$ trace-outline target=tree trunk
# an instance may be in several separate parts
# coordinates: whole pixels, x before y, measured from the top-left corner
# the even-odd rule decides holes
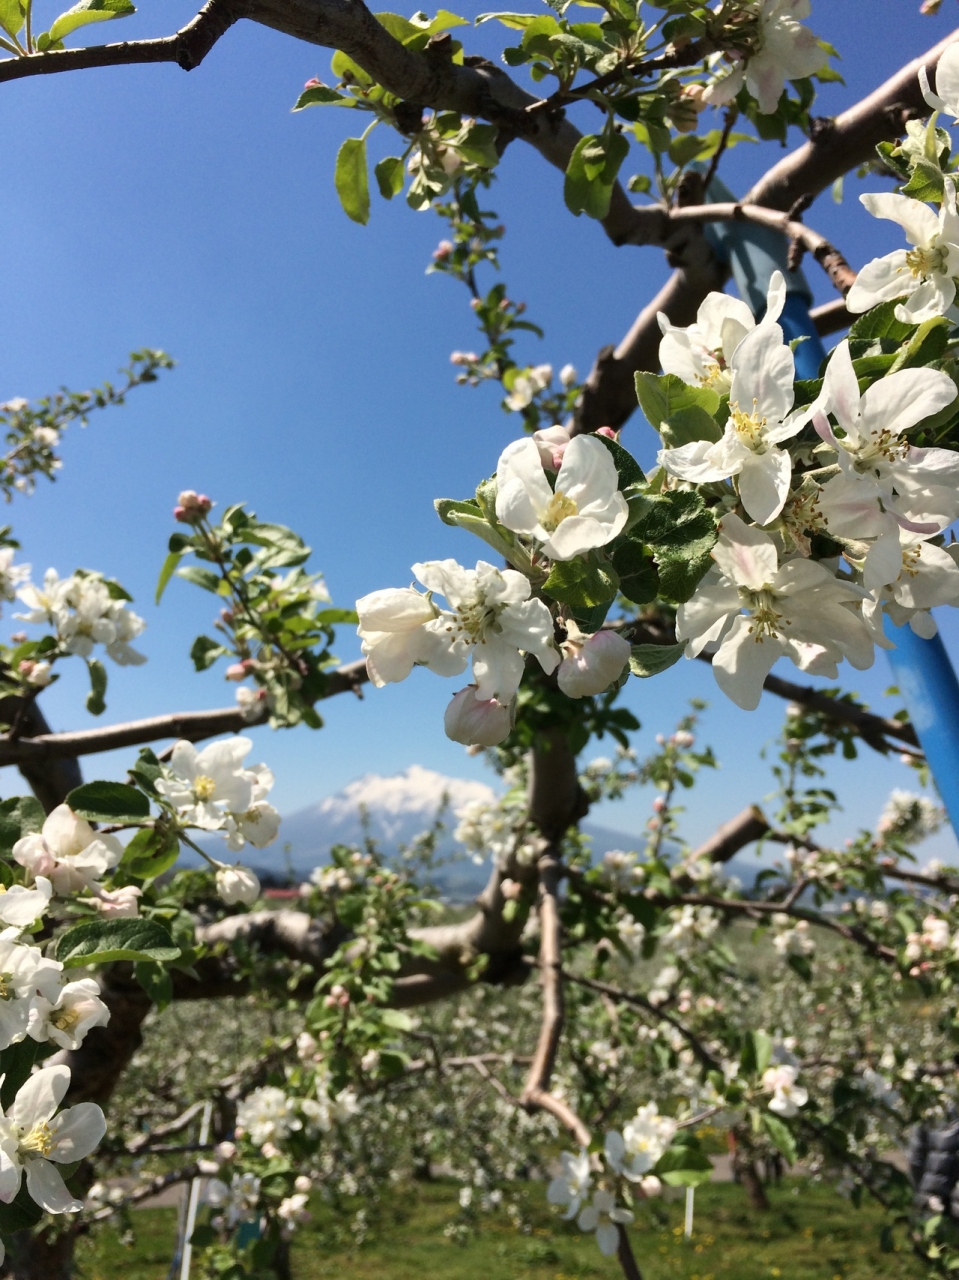
[[[72,1280],[74,1246],[77,1232],[69,1228],[59,1232],[55,1228],[46,1232],[20,1231],[7,1239],[8,1248],[4,1273],[13,1280]]]

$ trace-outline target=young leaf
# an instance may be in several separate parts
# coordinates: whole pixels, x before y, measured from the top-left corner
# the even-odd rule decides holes
[[[298,98],[292,110],[296,112],[313,105],[339,105],[351,107],[355,107],[359,104],[356,99],[344,95],[329,86],[321,85],[313,85],[302,92]]]
[[[0,854],[9,856],[15,843],[23,837],[40,831],[45,818],[43,808],[33,796],[11,798],[0,803]]]
[[[658,375],[639,371],[635,376],[635,387],[640,406],[651,426],[658,430],[662,422],[668,419],[681,410],[694,406],[701,408],[709,415],[713,415],[719,407],[720,397],[715,391],[705,387],[697,388],[688,385],[675,375]]]
[[[218,658],[230,651],[211,638],[201,635],[196,638],[190,649],[190,656],[197,671],[203,671],[209,669]]]
[[[149,800],[137,789],[126,784],[109,781],[96,781],[79,786],[69,793],[66,802],[75,813],[88,820],[111,823],[122,822],[139,822],[149,817],[150,809]]]
[[[24,11],[20,0],[0,0],[0,25],[10,36],[16,36],[24,25]]]
[[[370,207],[366,147],[365,139],[350,138],[343,141],[337,156],[335,170],[335,186],[344,211],[354,221],[363,225],[368,222]]]
[[[134,964],[134,974],[136,981],[161,1012],[171,1003],[173,994],[171,974],[163,967],[154,961],[139,961]]]
[[[94,920],[84,921],[67,930],[57,941],[56,958],[68,968],[123,960],[168,962],[178,958],[180,953],[167,930],[155,920],[138,918],[130,919]]]
[[[107,673],[105,667],[99,660],[91,658],[86,660],[90,679],[91,689],[86,700],[86,708],[92,715],[101,715],[106,708],[104,697],[107,687]]]
[[[658,674],[675,664],[683,654],[685,646],[681,644],[669,645],[641,644],[632,646],[629,665],[632,673],[638,677],[645,678]]]
[[[179,841],[172,833],[161,827],[148,827],[137,832],[127,845],[123,855],[122,864],[126,872],[141,879],[151,879],[160,875],[176,862],[179,852]]]
[[[597,435],[596,437],[607,449],[612,455],[619,479],[619,489],[625,489],[631,484],[644,482],[645,476],[635,458],[619,443],[605,436]]]
[[[777,1116],[765,1110],[762,1114],[763,1126],[773,1143],[785,1158],[788,1164],[792,1165],[796,1162],[797,1156],[796,1142],[792,1132],[787,1124]]]
[[[59,41],[76,29],[88,24],[132,15],[136,10],[130,0],[79,0],[81,1],[56,19],[47,33],[51,42]]]
[[[611,566],[584,559],[569,561],[556,561],[542,590],[554,599],[577,608],[591,608],[605,604],[615,597],[619,584],[618,576]]]
[[[156,588],[155,603],[159,604],[166,587],[178,566],[183,555],[183,551],[171,551],[167,556],[161,569]]]
[[[403,190],[405,167],[402,158],[389,156],[379,161],[373,169],[381,195],[388,200],[399,194]]]

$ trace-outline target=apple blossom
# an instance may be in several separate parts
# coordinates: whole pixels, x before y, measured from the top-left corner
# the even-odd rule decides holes
[[[446,734],[451,740],[468,745],[491,747],[505,740],[513,728],[513,717],[510,707],[501,705],[496,699],[482,700],[477,697],[476,685],[470,685],[454,695],[445,712],[444,725]]]
[[[52,663],[45,661],[23,660],[18,665],[18,672],[27,684],[39,689],[46,688],[52,681]]]
[[[582,1209],[577,1219],[577,1224],[582,1231],[594,1232],[600,1252],[605,1256],[611,1256],[616,1252],[619,1241],[619,1225],[633,1222],[633,1213],[627,1209],[617,1206],[615,1197],[611,1192],[598,1188],[593,1195],[591,1204]]]
[[[60,804],[47,816],[39,833],[34,833],[20,839],[13,846],[13,859],[26,868],[29,878],[47,877],[57,895],[64,896],[87,888],[119,863],[123,854],[123,847],[115,836],[94,831],[88,822],[76,814],[65,804]]]
[[[950,43],[940,57],[935,70],[935,93],[931,88],[925,64],[920,66],[918,75],[923,97],[928,105],[936,111],[952,115],[955,123],[959,123],[959,43]]]
[[[676,639],[687,644],[686,657],[695,657],[709,642],[720,645],[711,665],[719,686],[739,706],[749,711],[758,705],[764,680],[777,658],[789,655],[798,666],[803,656],[796,651],[797,642],[819,646],[832,657],[845,657],[856,669],[868,669],[874,658],[872,638],[856,608],[865,594],[862,589],[834,577],[822,563],[793,558],[779,566],[775,543],[768,535],[730,514],[720,522],[720,538],[712,553],[717,566],[706,575],[692,599],[677,610]]]
[[[895,309],[896,318],[905,323],[915,324],[947,313],[954,303],[956,292],[955,278],[959,273],[959,218],[956,211],[954,182],[947,177],[942,205],[938,213],[921,201],[895,193],[867,193],[860,196],[861,202],[873,216],[892,220],[900,224],[913,248],[907,251],[901,249],[867,263],[859,272],[846,300],[847,309],[853,314],[862,313],[883,302],[898,298],[905,299]]]
[[[123,886],[113,890],[106,890],[97,885],[91,885],[95,897],[80,900],[91,906],[106,919],[128,919],[137,918],[139,913],[138,900],[142,895],[143,890],[133,885]]]
[[[863,564],[863,583],[869,591],[888,586],[891,596],[902,608],[924,610],[946,603],[959,604],[959,566],[946,550],[928,541],[928,536],[909,532],[895,525],[871,544]]]
[[[677,376],[689,385],[709,387],[721,395],[729,391],[731,380],[730,365],[734,352],[744,337],[756,327],[756,320],[749,306],[743,301],[721,292],[710,292],[699,307],[695,323],[686,327],[674,326],[665,313],[658,313],[657,318],[663,337],[659,347],[660,362],[664,373]],[[779,320],[787,295],[783,274],[777,270],[771,276],[767,296],[767,303],[762,323],[773,323]]]
[[[820,437],[836,451],[841,471],[823,486],[817,501],[827,528],[836,535],[864,539],[876,537],[890,529],[887,511],[908,522],[930,523],[941,529],[959,514],[959,453],[941,448],[915,448],[899,438],[904,431],[949,406],[957,397],[956,385],[946,373],[928,368],[903,369],[877,380],[861,394],[846,339],[837,346],[829,359],[822,391],[814,406],[813,422]],[[838,438],[823,414],[832,413],[843,432]]]
[[[0,547],[0,600],[11,601],[17,598],[17,594],[21,584],[29,580],[31,569],[29,565],[14,565],[13,561],[15,553],[15,549],[11,547]]]
[[[36,997],[30,1017],[29,1034],[36,1042],[51,1041],[63,1049],[75,1050],[81,1045],[88,1031],[94,1027],[105,1025],[110,1021],[110,1010],[100,997],[100,987],[94,979],[87,978],[67,983],[61,988],[55,1001],[42,996]]]
[[[619,480],[613,460],[606,446],[590,436],[575,436],[565,448],[553,489],[545,474],[536,443],[528,438],[511,443],[501,454],[497,469],[496,515],[501,524],[512,531],[541,542],[543,553],[553,560],[567,561],[610,542],[622,531],[628,516],[627,502],[618,488]]]
[[[560,369],[559,375],[559,379],[564,388],[568,388],[576,382],[577,378],[577,372],[575,367],[570,363],[568,363]]]
[[[547,1190],[547,1200],[552,1204],[566,1207],[566,1212],[562,1215],[566,1219],[571,1219],[576,1216],[591,1184],[590,1160],[588,1152],[584,1149],[575,1155],[563,1151],[560,1156],[562,1173],[551,1181]]]
[[[799,1068],[787,1063],[771,1066],[764,1071],[761,1082],[763,1089],[773,1095],[768,1105],[770,1110],[784,1117],[796,1116],[798,1110],[808,1102],[808,1093],[806,1089],[796,1084]]]
[[[27,1033],[32,1009],[39,992],[55,1001],[60,988],[62,964],[43,956],[39,948],[20,944],[20,928],[14,927],[0,931],[0,1051],[24,1039]]]
[[[174,518],[180,522],[192,524],[199,523],[210,511],[215,503],[205,494],[199,494],[191,490],[181,491],[178,497],[177,504],[174,508]]]
[[[722,438],[718,442],[696,441],[676,448],[660,450],[658,461],[669,473],[682,480],[698,484],[716,483],[736,476],[740,500],[748,515],[761,524],[768,524],[780,514],[789,491],[792,468],[790,453],[776,446],[795,436],[812,416],[812,409],[791,412],[794,401],[795,362],[778,323],[759,324],[741,340],[731,358],[730,410]]]
[[[25,1173],[28,1193],[34,1201],[49,1213],[77,1212],[83,1203],[71,1194],[53,1162],[71,1164],[90,1155],[99,1144],[106,1130],[104,1114],[98,1105],[86,1102],[58,1112],[58,1108],[69,1086],[71,1073],[66,1065],[43,1068],[32,1075],[20,1089],[6,1114],[0,1113],[0,1201],[8,1204],[15,1198]]]
[[[406,679],[414,665],[424,665],[437,674],[446,675],[458,674],[465,664],[459,666],[459,657],[429,625],[440,617],[440,611],[428,597],[411,587],[396,589],[388,588],[372,592],[355,602],[359,621],[358,631],[371,680],[376,687]]]
[[[621,677],[629,661],[631,650],[629,642],[612,630],[602,630],[590,636],[584,635],[572,620],[567,620],[567,640],[561,646],[564,656],[557,673],[559,689],[568,697],[577,699],[602,693]]]
[[[472,571],[450,559],[413,565],[415,576],[429,591],[444,595],[453,612],[445,612],[424,628],[446,645],[450,665],[462,672],[472,650],[472,669],[478,698],[508,704],[518,690],[524,668],[523,651],[534,655],[546,673],[551,673],[560,661],[553,643],[553,620],[548,608],[541,600],[530,599],[530,581],[516,570],[500,570],[481,560]]]
[[[229,866],[221,865],[216,873],[216,886],[217,892],[222,901],[229,905],[240,903],[250,906],[260,897],[260,881],[252,870],[240,865]]]
[[[34,624],[52,624],[65,651],[88,659],[96,644],[103,644],[109,656],[119,665],[141,665],[147,658],[129,645],[146,627],[144,620],[127,608],[123,601],[112,597],[107,583],[98,575],[79,572],[61,581],[54,569],[48,569],[42,591],[30,582],[16,593],[30,611],[17,617]]]
[[[558,472],[561,466],[564,453],[572,438],[567,428],[560,425],[553,426],[535,431],[531,437],[537,447],[542,464],[545,469]]]
[[[0,923],[20,929],[29,927],[46,912],[54,892],[50,879],[37,874],[33,888],[15,884],[0,894]]]
[[[247,843],[258,849],[266,847],[276,839],[281,821],[279,813],[265,798],[273,787],[275,779],[271,769],[261,763],[248,770],[253,780],[252,801],[245,811],[228,814],[226,823],[227,847],[236,852]]]
[[[758,103],[761,114],[771,114],[776,111],[787,81],[807,78],[823,68],[827,60],[826,54],[815,35],[800,23],[811,11],[810,0],[759,0],[758,5],[751,6],[756,15],[757,25],[756,48],[744,57],[740,56],[728,73],[708,87],[703,96],[710,105],[723,105],[732,101],[744,84]]]
[[[511,388],[504,401],[507,408],[514,412],[519,412],[526,408],[537,394],[548,386],[553,376],[553,368],[548,363],[525,369],[514,378]]]
[[[638,1108],[634,1117],[624,1125],[622,1133],[611,1131],[607,1133],[604,1148],[608,1163],[615,1171],[633,1182],[638,1182],[652,1170],[672,1141],[676,1131],[676,1122],[670,1118],[658,1114],[658,1107],[654,1101]]]
[[[237,1110],[237,1133],[249,1138],[254,1145],[260,1147],[268,1141],[281,1141],[292,1131],[299,1130],[302,1126],[296,1115],[295,1102],[276,1086],[266,1085],[253,1091],[239,1103]]]
[[[157,791],[174,806],[181,823],[207,830],[234,829],[237,820],[249,811],[263,791],[263,778],[270,773],[262,774],[263,766],[245,770],[241,762],[252,748],[252,741],[243,736],[212,743],[198,751],[193,743],[183,740],[176,742],[163,776],[156,781]]]
[[[227,1223],[231,1228],[240,1222],[254,1220],[258,1215],[257,1211],[260,1195],[260,1179],[252,1173],[235,1173],[230,1185],[214,1177],[208,1182],[205,1193],[206,1202],[215,1208],[225,1210]]]

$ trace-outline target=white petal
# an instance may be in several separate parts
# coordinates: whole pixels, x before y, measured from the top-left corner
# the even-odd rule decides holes
[[[356,602],[360,633],[367,632],[403,632],[430,621],[435,615],[435,609],[426,597],[412,588],[395,589],[389,588],[369,593]]]
[[[902,369],[883,377],[869,387],[863,395],[861,407],[861,433],[877,434],[884,430],[893,435],[897,435],[929,416],[938,413],[953,402],[957,395],[956,385],[948,375],[940,371],[926,368]]]
[[[712,552],[713,558],[727,578],[741,586],[757,591],[773,581],[778,571],[778,557],[775,545],[768,534],[746,525],[737,515],[729,514],[719,523],[720,537]]]
[[[737,349],[732,362],[732,380],[730,392],[730,406],[738,405],[742,412],[748,414],[756,412],[773,422],[784,419],[793,405],[795,365],[791,349],[783,342],[783,330],[776,324],[763,323],[745,337]]]
[[[747,513],[760,524],[767,525],[779,515],[788,495],[791,476],[791,458],[787,451],[772,447],[763,454],[754,455],[744,463],[738,478],[738,483],[740,498]]]
[[[32,1075],[19,1090],[7,1116],[25,1130],[32,1129],[38,1122],[50,1120],[57,1110],[70,1084],[71,1074],[70,1067],[60,1065],[41,1069]]]
[[[777,659],[783,654],[785,647],[784,641],[767,635],[758,640],[750,631],[751,619],[741,615],[736,620],[712,663],[714,675],[719,686],[734,703],[745,710],[754,710],[758,705],[762,694],[763,682]]]
[[[524,670],[524,659],[514,645],[507,643],[495,636],[490,636],[484,643],[474,647],[472,668],[478,698],[483,701],[494,699],[504,705],[508,705],[518,690]]]
[[[69,1163],[85,1158],[96,1149],[106,1132],[105,1118],[100,1106],[90,1102],[84,1102],[68,1108],[56,1115],[50,1125],[53,1135],[53,1147],[50,1154],[51,1159],[61,1163]]]
[[[863,568],[863,583],[871,591],[897,581],[902,571],[903,559],[899,531],[896,527],[883,534],[873,544],[868,551]]]
[[[906,261],[907,250],[897,250],[892,253],[871,261],[861,268],[846,299],[847,309],[854,314],[861,314],[882,302],[905,296],[916,287],[916,280],[912,275]]]
[[[553,496],[535,442],[526,438],[512,443],[501,454],[497,469],[496,515],[501,524],[513,531],[531,536],[541,529],[540,518]],[[564,454],[563,465],[569,452],[576,440],[570,442]]]
[[[605,1256],[612,1256],[617,1251],[619,1237],[617,1227],[611,1223],[604,1223],[596,1228],[596,1239],[601,1253]]]
[[[730,472],[717,466],[705,457],[712,447],[711,441],[697,441],[677,448],[660,450],[657,456],[659,465],[676,477],[695,483],[707,483],[716,482],[727,478]]]
[[[913,245],[929,245],[937,236],[940,227],[937,214],[923,202],[896,193],[867,193],[860,196],[860,200],[869,213],[876,217],[893,220],[903,227],[907,238]]]
[[[554,629],[553,620],[548,607],[540,600],[529,600],[507,607],[500,616],[499,623],[501,640],[535,656],[548,675],[555,669],[561,659],[553,643]]]
[[[41,1158],[31,1158],[25,1162],[26,1179],[28,1193],[34,1201],[49,1213],[78,1212],[83,1206],[82,1201],[75,1198],[69,1191],[59,1171],[48,1160]]]
[[[621,532],[628,518],[628,504],[621,493],[615,493],[611,501],[612,512],[610,518],[601,520],[585,515],[569,516],[562,520],[543,546],[544,553],[554,560],[567,561],[594,548],[607,545]]]

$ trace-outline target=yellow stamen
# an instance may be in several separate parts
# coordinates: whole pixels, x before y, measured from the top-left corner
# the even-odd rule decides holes
[[[946,254],[942,248],[927,248],[917,247],[906,253],[906,265],[914,278],[922,278],[934,274],[945,274]]]
[[[46,1121],[41,1121],[24,1137],[20,1141],[20,1150],[25,1153],[35,1153],[45,1158],[49,1156],[53,1147],[53,1133]]]
[[[764,450],[765,446],[763,434],[767,421],[766,417],[760,415],[757,411],[757,402],[754,398],[753,405],[753,414],[747,414],[740,409],[738,403],[730,405],[730,419],[740,441],[753,451],[760,452]]]
[[[551,498],[541,521],[543,528],[548,532],[552,533],[563,520],[578,513],[578,508],[575,501],[562,492],[555,492]]]
[[[216,784],[214,780],[208,776],[204,775],[199,775],[194,779],[193,790],[198,801],[208,801],[214,797],[216,790]]]

